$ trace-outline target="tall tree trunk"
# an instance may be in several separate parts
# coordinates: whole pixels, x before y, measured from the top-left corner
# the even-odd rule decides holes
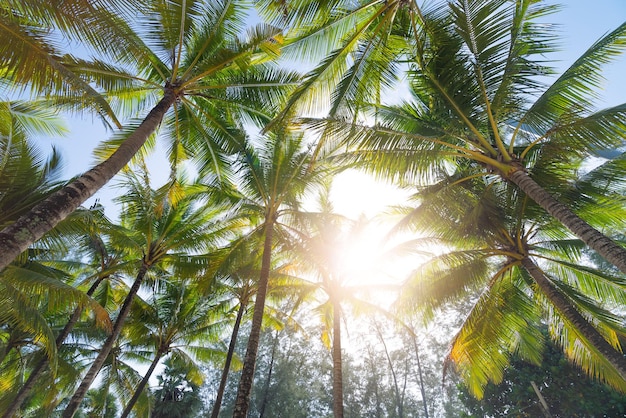
[[[378,322],[375,322],[375,327],[384,349],[385,353],[389,366],[391,372],[394,385],[394,391],[396,399],[397,411],[399,418],[403,418],[403,395],[401,396],[397,379],[397,377],[389,351],[379,326]],[[406,385],[406,379],[405,382]]]
[[[343,403],[342,361],[341,352],[341,307],[339,301],[333,298],[332,302],[333,308],[333,341],[332,350],[333,372],[333,413],[335,418],[343,418],[344,414]]]
[[[31,372],[27,380],[14,399],[11,404],[1,417],[3,418],[11,418],[21,406],[35,386],[35,384],[45,369],[49,362],[48,358],[44,357],[35,367]],[[83,311],[83,307],[77,307],[74,311],[67,323],[59,334],[56,339],[56,347],[59,349],[79,319]],[[90,297],[91,297],[101,282],[109,276],[102,276],[95,281],[85,294]]]
[[[78,388],[75,392],[62,415],[63,418],[72,418],[76,412],[86,393],[89,388],[102,367],[112,348],[120,333],[126,318],[129,314],[132,302],[139,289],[144,277],[151,265],[144,261],[128,294],[124,301],[110,335],[106,340],[88,372],[87,372]]]
[[[171,88],[166,88],[162,99],[150,112],[133,133],[129,135],[113,154],[105,161],[94,167],[51,195],[22,216],[15,222],[0,232],[0,271],[9,265],[15,258],[46,233],[52,229],[89,198],[93,195],[127,164],[143,145],[147,139],[157,128],[166,112],[170,108],[177,98],[177,92]]]
[[[623,379],[626,381],[626,359],[623,354],[610,345],[605,339],[578,311],[573,305],[550,281],[543,272],[530,258],[527,257],[522,260],[522,265],[533,278],[543,295],[553,304],[557,311],[575,327],[611,364]]]
[[[517,170],[510,174],[507,178],[519,187],[522,191],[570,230],[574,234],[605,259],[609,262],[617,267],[621,272],[626,274],[626,249],[618,245],[609,238],[591,226],[571,211],[569,207],[559,202],[549,193],[538,184],[523,170]]]
[[[423,402],[425,418],[429,418],[428,409],[426,399],[426,395],[422,369],[421,364],[418,345],[417,340],[415,333],[411,333],[411,335],[414,347],[416,358],[418,371],[419,383]]]
[[[261,269],[254,309],[251,329],[246,351],[242,373],[240,380],[233,414],[233,418],[246,418],[249,407],[250,398],[259,343],[270,271],[273,234],[274,221],[274,214],[268,214],[265,227],[265,237]]]
[[[222,373],[220,383],[213,408],[211,418],[217,418],[219,415],[228,377],[229,372],[235,348],[241,321],[248,302],[247,297],[245,297],[240,300],[240,305],[230,340],[228,351],[225,363]]]
[[[273,372],[273,369],[278,341],[278,333],[277,333],[273,340],[271,355],[267,376],[264,388],[264,394],[259,411],[259,418],[263,418],[265,414],[265,410],[270,398],[270,394],[271,380]]]
[[[146,373],[137,387],[132,397],[129,401],[122,413],[120,418],[125,418],[129,415],[142,393],[149,380],[155,369],[159,363],[165,352],[166,351],[159,348],[155,357]]]

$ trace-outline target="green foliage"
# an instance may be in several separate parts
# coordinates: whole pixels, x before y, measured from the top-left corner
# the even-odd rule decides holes
[[[174,356],[164,362],[165,368],[163,372],[157,377],[158,381],[158,388],[153,391],[154,401],[151,418],[182,418],[196,416],[201,407],[202,403],[199,393],[199,386],[191,374],[192,370],[183,362],[176,361]]]
[[[461,400],[471,413],[467,417],[539,417],[544,415],[539,400],[530,383],[535,382],[548,405],[551,415],[556,418],[593,417],[603,417],[612,418],[623,417],[626,412],[626,395],[621,394],[598,382],[591,380],[563,356],[562,351],[552,343],[546,345],[543,361],[540,366],[530,364],[516,357],[505,371],[503,381],[497,385],[490,383],[486,386],[484,398],[479,400],[472,396],[467,388],[461,384]]]

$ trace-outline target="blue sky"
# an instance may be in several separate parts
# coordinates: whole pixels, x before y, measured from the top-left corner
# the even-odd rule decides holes
[[[557,30],[562,42],[562,50],[547,57],[556,61],[554,65],[562,71],[599,38],[614,29],[626,19],[626,0],[598,0],[591,2],[587,0],[570,0],[563,3],[562,10],[546,18],[547,21],[559,24]],[[112,132],[106,132],[98,118],[85,117],[67,120],[72,133],[65,138],[52,141],[63,153],[65,164],[65,177],[72,177],[90,168],[94,162],[91,151],[99,142],[108,138]],[[607,80],[601,93],[604,100],[599,107],[606,107],[626,102],[626,54],[618,59],[618,62],[608,67],[605,76]],[[117,183],[115,178],[106,188],[97,195],[105,206],[109,215],[114,212],[110,201],[119,191],[110,186]],[[166,164],[153,163],[150,170],[162,172],[165,177],[169,169]],[[46,149],[51,142],[48,138],[40,141],[41,149]],[[371,187],[363,187],[363,193],[372,196]],[[381,198],[375,198],[378,206],[381,202]],[[93,197],[87,204],[93,203]],[[352,201],[358,197],[352,196]],[[350,182],[357,181],[351,178]],[[363,205],[368,206],[364,200]]]

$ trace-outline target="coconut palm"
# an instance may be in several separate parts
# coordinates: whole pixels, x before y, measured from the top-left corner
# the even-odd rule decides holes
[[[105,308],[110,306],[112,288],[111,281],[120,280],[126,266],[134,268],[134,263],[126,259],[123,252],[108,245],[108,236],[115,233],[124,234],[128,232],[113,224],[105,217],[101,206],[96,205],[88,210],[78,210],[68,219],[74,226],[79,228],[81,237],[78,241],[77,249],[73,251],[70,257],[84,262],[78,262],[74,260],[55,262],[61,266],[70,265],[73,270],[79,269],[76,287],[81,288],[89,286],[84,294],[89,297],[95,296],[98,303]],[[35,387],[48,365],[48,359],[44,357],[36,363],[30,372],[26,381],[10,404],[4,411],[3,418],[9,418],[19,409]],[[84,311],[83,306],[77,306],[71,314],[69,320],[59,325],[60,330],[56,335],[55,343],[58,351],[83,315]],[[104,283],[104,289],[100,286]]]
[[[516,353],[526,360],[540,364],[543,344],[540,328],[541,321],[547,321],[551,336],[559,342],[568,357],[590,374],[622,390],[626,390],[626,362],[620,348],[619,338],[625,334],[621,316],[611,312],[626,301],[626,283],[623,278],[585,265],[582,259],[584,244],[564,231],[561,225],[508,184],[498,182],[496,177],[489,182],[475,176],[475,170],[445,176],[441,182],[426,188],[419,195],[420,205],[411,211],[404,222],[440,240],[451,248],[418,268],[407,283],[402,300],[404,305],[416,307],[428,313],[445,303],[467,294],[478,293],[478,298],[453,342],[449,356],[474,394],[480,397],[487,381],[499,381],[512,353]],[[586,190],[589,197],[594,196],[603,186],[585,179],[572,187],[573,191]],[[612,208],[621,214],[624,210],[623,205],[616,204]],[[600,176],[608,167],[601,167],[591,177]],[[597,205],[590,197],[584,206]]]
[[[242,239],[236,240],[218,253],[218,263],[219,267],[216,276],[221,277],[218,281],[224,292],[237,302],[231,309],[236,312],[232,330],[229,340],[228,349],[214,403],[211,413],[211,418],[218,418],[229,374],[235,355],[235,349],[241,324],[257,289],[254,278],[259,276],[259,253],[255,251],[259,244],[243,236]]]
[[[141,114],[146,107],[154,106],[140,123],[129,122],[125,130],[99,151],[106,160],[80,176],[0,232],[0,268],[4,267],[27,247],[69,214],[126,166],[165,119],[170,128],[168,132],[170,156],[174,165],[188,153],[200,160],[202,165],[218,168],[222,162],[221,154],[238,139],[240,123],[269,121],[266,114],[278,106],[283,93],[290,89],[296,77],[294,72],[283,71],[271,66],[267,60],[277,55],[280,45],[280,32],[275,28],[263,25],[250,29],[245,37],[240,36],[245,27],[250,4],[245,1],[222,2],[206,1],[157,1],[140,8],[141,18],[134,15],[130,23],[119,17],[110,22],[113,33],[100,45],[102,58],[90,60],[76,59],[66,64],[77,74],[105,91],[130,115]]]
[[[365,163],[378,174],[404,181],[427,177],[432,171],[465,158],[481,168],[483,176],[498,174],[503,181],[512,182],[600,255],[626,273],[626,251],[600,231],[604,227],[593,219],[576,215],[576,203],[562,196],[560,191],[575,174],[580,162],[600,151],[622,146],[626,135],[623,122],[626,104],[597,111],[593,106],[603,65],[613,60],[626,46],[626,24],[622,25],[595,43],[551,85],[544,89],[542,81],[549,72],[536,57],[551,52],[554,38],[550,26],[536,20],[553,11],[555,7],[536,1],[517,2],[473,0],[443,3],[421,17],[414,41],[415,54],[409,74],[412,99],[403,105],[376,109],[377,123],[373,126],[343,126],[332,121],[333,129],[350,131],[348,141],[359,149],[350,158]],[[320,129],[330,130],[326,124],[320,124]]]
[[[307,295],[309,299],[319,301],[319,304],[310,300],[322,324],[322,343],[331,350],[333,367],[332,385],[333,391],[333,416],[344,417],[343,394],[343,370],[341,338],[341,323],[346,320],[345,305],[353,306],[357,311],[384,311],[359,297],[364,295],[374,287],[349,282],[363,272],[350,271],[350,266],[343,265],[344,258],[348,257],[350,245],[362,240],[369,223],[364,217],[354,221],[333,213],[327,195],[321,198],[322,212],[298,213],[297,226],[291,230],[293,237],[290,243],[290,248],[294,253],[296,269],[301,277],[293,278],[291,285],[303,295]]]
[[[173,356],[187,364],[191,364],[198,360],[205,362],[221,359],[224,353],[219,344],[219,337],[226,324],[225,318],[226,302],[216,293],[209,298],[203,298],[194,286],[189,283],[173,281],[164,283],[150,301],[136,304],[137,312],[132,312],[126,328],[126,333],[136,347],[134,351],[147,351],[149,355],[153,355],[150,365],[121,414],[122,418],[128,416],[144,390],[157,365],[166,357]],[[198,372],[200,367],[196,365]]]
[[[121,216],[123,226],[129,231],[125,241],[128,254],[135,254],[137,271],[135,279],[118,313],[113,329],[63,413],[65,417],[73,416],[81,401],[98,373],[120,333],[131,308],[132,302],[141,285],[151,271],[170,271],[183,275],[200,274],[206,266],[206,257],[189,255],[208,252],[215,247],[218,240],[226,238],[234,232],[233,223],[224,218],[227,213],[224,207],[207,204],[196,209],[196,204],[204,203],[194,195],[184,198],[184,187],[181,191],[183,195],[175,204],[169,200],[170,189],[167,185],[158,190],[153,190],[131,174],[127,175],[128,193],[118,198],[123,205]]]
[[[290,208],[297,206],[307,189],[320,180],[325,171],[323,166],[316,161],[311,151],[303,147],[303,137],[284,130],[270,133],[261,143],[249,140],[239,154],[235,166],[238,189],[234,191],[242,211],[252,219],[258,221],[251,235],[262,234],[263,245],[260,275],[258,281],[251,328],[235,405],[234,417],[245,417],[248,409],[261,328],[265,307],[271,266],[276,244],[281,234],[281,218],[288,213]]]
[[[89,305],[94,309],[99,325],[105,325],[109,320],[105,311],[82,292],[67,284],[73,273],[71,266],[54,259],[66,253],[68,246],[64,244],[63,236],[68,232],[73,221],[67,221],[63,227],[51,232],[35,247],[31,248],[4,270],[0,277],[2,315],[0,327],[13,335],[5,348],[7,353],[18,345],[14,344],[19,340],[23,343],[30,341],[43,348],[44,355],[40,362],[45,366],[49,362],[54,372],[57,362],[54,328],[49,321],[69,309],[82,309]],[[0,225],[7,226],[63,184],[60,180],[61,159],[54,149],[47,162],[29,139],[37,134],[60,135],[64,129],[58,118],[42,103],[4,102],[0,107],[0,116],[2,123],[0,142],[0,178]],[[4,391],[0,404],[6,416],[10,416],[12,407],[6,408],[24,372],[24,366],[31,364],[25,359],[34,357],[37,362],[39,357],[31,355],[38,350],[28,350],[29,354],[20,363],[20,372]]]

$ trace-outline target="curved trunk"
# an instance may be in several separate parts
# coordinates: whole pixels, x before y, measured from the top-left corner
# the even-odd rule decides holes
[[[152,109],[143,121],[132,134],[128,136],[113,154],[106,160],[75,179],[65,186],[34,207],[15,222],[0,232],[0,270],[4,269],[9,264],[32,244],[53,228],[101,188],[116,174],[127,165],[149,137],[157,128],[166,112],[176,100],[177,93],[169,87],[160,102]]]
[[[341,310],[340,303],[333,299],[333,341],[332,350],[333,372],[333,414],[335,418],[343,418],[344,413],[343,408],[343,394],[342,371],[341,344]]]
[[[132,397],[129,401],[127,405],[119,418],[125,418],[129,415],[140,396],[143,391],[156,367],[165,353],[159,350],[156,355],[146,373],[136,389]]]
[[[570,230],[574,234],[605,259],[609,262],[617,267],[621,272],[626,274],[626,249],[618,245],[609,238],[591,226],[575,214],[565,205],[559,202],[549,193],[533,180],[527,173],[522,170],[517,170],[507,177],[507,178],[519,187],[522,191]]]
[[[540,268],[529,258],[524,258],[521,263],[526,270],[533,278],[538,287],[548,300],[553,304],[557,311],[573,325],[611,364],[623,379],[626,381],[626,357],[605,340],[603,336],[583,317],[573,305],[548,279]]]
[[[235,348],[241,321],[247,305],[247,298],[240,301],[240,305],[230,340],[228,351],[225,363],[222,373],[219,387],[217,393],[215,403],[212,411],[211,418],[217,418],[219,414],[225,390],[229,372]]]
[[[144,262],[141,267],[131,288],[121,308],[111,333],[103,345],[98,355],[68,404],[62,415],[63,418],[72,418],[76,412],[86,393],[89,388],[102,367],[120,333],[126,318],[129,314],[132,302],[139,289],[144,277],[151,265]]]
[[[27,380],[20,390],[11,404],[1,417],[3,418],[11,418],[21,406],[35,386],[35,384],[45,369],[49,362],[47,357],[44,357],[35,367],[31,372]],[[65,326],[56,339],[56,347],[59,349],[79,319],[83,311],[83,308],[77,307]],[[91,297],[101,282],[109,276],[104,276],[96,280],[88,290],[86,293],[87,296]]]
[[[270,271],[273,230],[274,223],[271,216],[268,216],[265,228],[265,237],[261,269],[254,309],[251,329],[246,351],[242,373],[240,380],[233,414],[233,418],[246,418],[249,407],[251,389],[253,381],[263,316]]]

